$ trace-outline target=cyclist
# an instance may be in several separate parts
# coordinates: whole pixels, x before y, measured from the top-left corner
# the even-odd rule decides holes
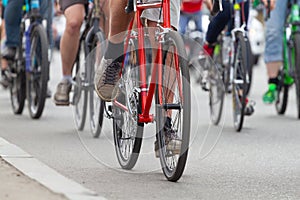
[[[16,48],[19,44],[20,26],[22,15],[22,11],[23,3],[25,2],[18,0],[9,0],[8,2],[5,10],[4,17],[6,24],[5,29],[6,27],[6,33],[7,37],[6,39],[5,48],[2,55],[4,59],[10,60],[14,59],[15,54],[16,52]],[[52,0],[40,0],[40,12],[43,18],[47,20],[47,27],[49,27],[47,30],[48,37],[51,42],[51,35],[52,18]]]
[[[123,54],[125,31],[126,31],[131,18],[133,17],[133,14],[126,14],[125,9],[127,1],[121,0],[114,0],[110,2],[110,31],[108,37],[108,47],[99,67],[97,68],[95,76],[95,88],[97,93],[99,97],[106,101],[111,101],[117,97],[118,93],[117,89],[115,87],[120,78],[121,64],[123,60]],[[164,129],[169,146],[173,148],[172,150],[179,150],[181,141],[177,139],[176,134],[174,130],[172,130],[171,118],[168,116],[166,116]],[[142,18],[147,19],[148,27],[156,27],[160,11],[159,9],[147,9],[142,13]],[[180,7],[180,0],[171,0],[171,24],[175,30],[177,29],[179,21]],[[153,29],[149,29],[151,46],[155,48],[156,44],[154,40],[154,33]],[[158,156],[158,144],[156,141],[154,147],[156,154],[154,155]],[[154,53],[155,49],[151,52]],[[152,1],[154,0],[147,0]]]
[[[209,11],[210,9],[211,11],[211,1],[209,0],[183,0],[182,2],[181,9],[179,25],[180,25],[179,31],[183,34],[185,34],[186,30],[186,28],[190,20],[194,20],[196,25],[196,31],[202,32],[202,4],[205,3]]]
[[[287,4],[289,0],[278,0],[276,3],[276,7],[271,13],[270,17],[266,23],[266,38],[265,55],[264,57],[267,69],[268,78],[268,90],[264,93],[263,98],[263,102],[267,104],[271,104],[276,100],[277,92],[277,86],[279,82],[278,77],[277,77],[281,66],[284,64],[282,63],[283,59],[282,54],[283,50],[282,41],[284,30],[284,24],[286,16],[287,8]]]
[[[71,90],[72,72],[73,66],[76,59],[77,54],[79,45],[80,35],[80,29],[84,19],[85,18],[89,3],[93,3],[93,0],[60,0],[59,4],[62,11],[66,19],[65,27],[64,31],[60,40],[60,47],[62,62],[62,72],[63,76],[61,81],[58,83],[56,91],[54,97],[54,101],[56,105],[63,106],[69,106],[69,94]],[[108,13],[107,9],[105,2],[109,0],[97,0],[100,4],[104,10],[104,13]],[[104,31],[108,27],[102,27]],[[100,26],[104,26],[101,23]]]
[[[208,27],[206,38],[206,41],[203,47],[204,51],[208,56],[212,56],[213,54],[215,44],[219,35],[225,27],[230,21],[231,17],[231,11],[233,10],[233,6],[231,2],[230,1],[222,0],[223,10],[224,11],[219,12],[218,13],[219,5],[219,0],[215,0],[213,5],[213,9],[212,14],[215,14],[215,12],[218,12],[217,14],[211,21]],[[249,12],[249,0],[246,0],[245,3],[244,8],[246,21],[247,21]],[[248,107],[253,105],[247,105],[245,109],[245,115],[251,115],[255,109]],[[271,0],[270,3],[270,8],[273,9],[275,5],[275,0]],[[235,0],[239,3],[243,2],[245,0]],[[263,0],[263,4],[267,5],[267,1]],[[248,101],[247,99],[246,102]]]

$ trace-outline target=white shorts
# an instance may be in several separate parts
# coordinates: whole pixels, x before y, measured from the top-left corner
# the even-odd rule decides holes
[[[171,18],[171,25],[175,27],[178,30],[179,21],[180,13],[181,0],[171,0],[171,14],[170,12]],[[158,21],[160,16],[160,8],[155,8],[153,9],[148,9],[144,11],[143,12],[141,17],[153,21]],[[146,0],[143,2],[147,2],[156,1],[158,0]],[[161,17],[163,17],[162,15]]]

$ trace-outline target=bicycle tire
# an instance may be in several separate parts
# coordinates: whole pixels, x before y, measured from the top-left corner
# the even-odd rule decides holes
[[[250,92],[251,87],[252,83],[253,68],[254,64],[255,61],[252,60],[254,56],[253,55],[251,49],[250,43],[248,38],[245,40],[246,44],[248,50],[249,48],[248,55],[248,60],[249,64],[246,66],[248,66],[246,76],[247,83],[246,86],[246,94],[247,96]]]
[[[295,66],[293,66],[294,70],[294,81],[296,90],[297,114],[297,118],[300,119],[300,33],[297,32],[293,37],[294,52]]]
[[[95,91],[94,86],[89,88],[89,107],[90,121],[89,119],[90,124],[90,128],[92,135],[94,138],[98,138],[100,136],[102,128],[103,123],[105,106],[105,102],[101,99],[100,99]],[[97,66],[96,61],[96,55],[99,59],[98,64],[100,63],[100,59],[104,54],[105,46],[104,35],[102,31],[99,31],[94,35],[92,43],[90,50],[91,49],[90,59],[88,67],[90,71],[89,76],[88,74],[89,78],[90,85],[93,85],[94,75]],[[95,31],[92,28],[91,31]]]
[[[87,107],[88,90],[86,86],[87,78],[87,68],[85,60],[86,56],[86,51],[85,40],[81,37],[78,51],[77,56],[75,63],[75,71],[74,78],[73,78],[75,83],[71,85],[73,85],[73,97],[72,101],[73,107],[74,119],[77,130],[82,131],[84,128],[86,119]]]
[[[278,76],[279,84],[277,86],[277,98],[275,103],[275,107],[278,114],[281,115],[285,114],[286,109],[287,107],[288,99],[289,85],[285,84],[284,81],[284,71],[285,70],[281,69]]]
[[[208,78],[209,82],[209,100],[210,114],[210,118],[212,122],[214,125],[218,125],[222,116],[223,106],[225,95],[224,80],[225,82],[225,73],[226,67],[222,65],[222,59],[221,50],[220,50],[216,53],[214,53],[213,58],[213,63],[212,63],[210,68],[209,69],[209,74]],[[221,45],[218,49],[222,49]]]
[[[243,126],[244,118],[244,112],[246,104],[246,99],[247,81],[246,79],[248,66],[249,64],[249,47],[246,42],[242,32],[237,32],[236,34],[236,38],[234,50],[235,51],[234,56],[234,61],[233,65],[234,67],[232,89],[233,111],[234,127],[237,132],[240,132]]]
[[[163,172],[168,181],[176,182],[182,176],[186,163],[189,148],[191,108],[190,79],[186,51],[185,53],[183,41],[181,37],[176,31],[170,31],[165,36],[165,41],[163,44],[163,57],[162,78],[158,81],[156,89],[156,132],[160,161]],[[174,153],[174,151],[170,150],[166,143],[164,126],[167,113],[172,115],[172,129],[181,141],[179,153]],[[176,122],[180,122],[181,133],[173,127],[177,127]],[[175,64],[175,71],[173,75],[171,67],[174,62]],[[178,60],[178,69],[176,66],[176,60]],[[173,102],[169,102],[171,98]],[[169,64],[168,61],[172,61]]]
[[[133,91],[134,87],[139,87],[139,72],[137,52],[137,43],[134,39],[130,39],[128,45],[128,49],[124,57],[124,62],[123,66],[121,83],[119,87],[120,91],[117,100],[128,108],[128,111],[124,111],[124,110],[114,105],[113,108],[113,128],[115,148],[116,153],[118,161],[121,167],[128,170],[134,167],[138,159],[142,142],[144,124],[138,122],[138,116],[141,112],[140,95],[137,91]],[[129,114],[129,109],[133,113]]]
[[[22,113],[24,109],[26,96],[26,78],[24,64],[25,64],[25,60],[23,57],[23,49],[22,45],[21,45],[17,47],[16,54],[16,59],[13,61],[9,62],[10,67],[9,68],[10,73],[9,82],[10,82],[9,86],[10,94],[10,99],[13,112],[13,113],[18,115],[22,114]],[[20,39],[22,39],[23,35],[22,31],[20,35]]]
[[[28,103],[28,107],[31,118],[35,119],[39,119],[43,112],[47,95],[47,88],[49,76],[48,44],[47,35],[43,26],[39,24],[34,26],[31,32],[30,39],[31,43],[30,50],[30,57],[31,63],[30,70],[26,70],[26,79],[27,95],[26,95]]]

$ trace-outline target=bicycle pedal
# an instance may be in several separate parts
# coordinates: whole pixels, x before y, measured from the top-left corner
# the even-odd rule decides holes
[[[254,112],[254,107],[252,105],[248,105],[247,108],[246,106],[244,112],[245,116],[249,116],[253,114]]]

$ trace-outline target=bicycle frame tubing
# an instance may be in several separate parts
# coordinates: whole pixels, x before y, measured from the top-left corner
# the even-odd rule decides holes
[[[146,123],[155,121],[153,115],[150,115],[149,113],[156,86],[156,80],[158,81],[158,85],[162,85],[162,68],[157,66],[161,66],[162,62],[162,47],[160,42],[159,42],[156,56],[151,75],[151,80],[149,90],[147,88],[146,62],[146,60],[144,45],[144,33],[142,21],[140,17],[142,13],[145,9],[156,8],[162,8],[163,21],[161,25],[157,25],[164,31],[171,29],[170,18],[170,0],[161,0],[163,1],[152,2],[146,3],[138,2],[133,6],[135,6],[134,11],[136,11],[135,16],[131,21],[129,25],[128,32],[129,33],[133,30],[133,23],[136,22],[138,31],[138,51],[140,74],[140,86],[141,94],[140,92],[141,100],[141,104],[142,112],[139,116],[139,123]],[[113,104],[128,112],[128,110],[125,106],[115,100]],[[132,35],[128,34],[126,38],[124,48],[126,52],[129,40]],[[162,92],[161,87],[158,88],[160,95]],[[176,66],[178,63],[178,59],[175,59]]]

